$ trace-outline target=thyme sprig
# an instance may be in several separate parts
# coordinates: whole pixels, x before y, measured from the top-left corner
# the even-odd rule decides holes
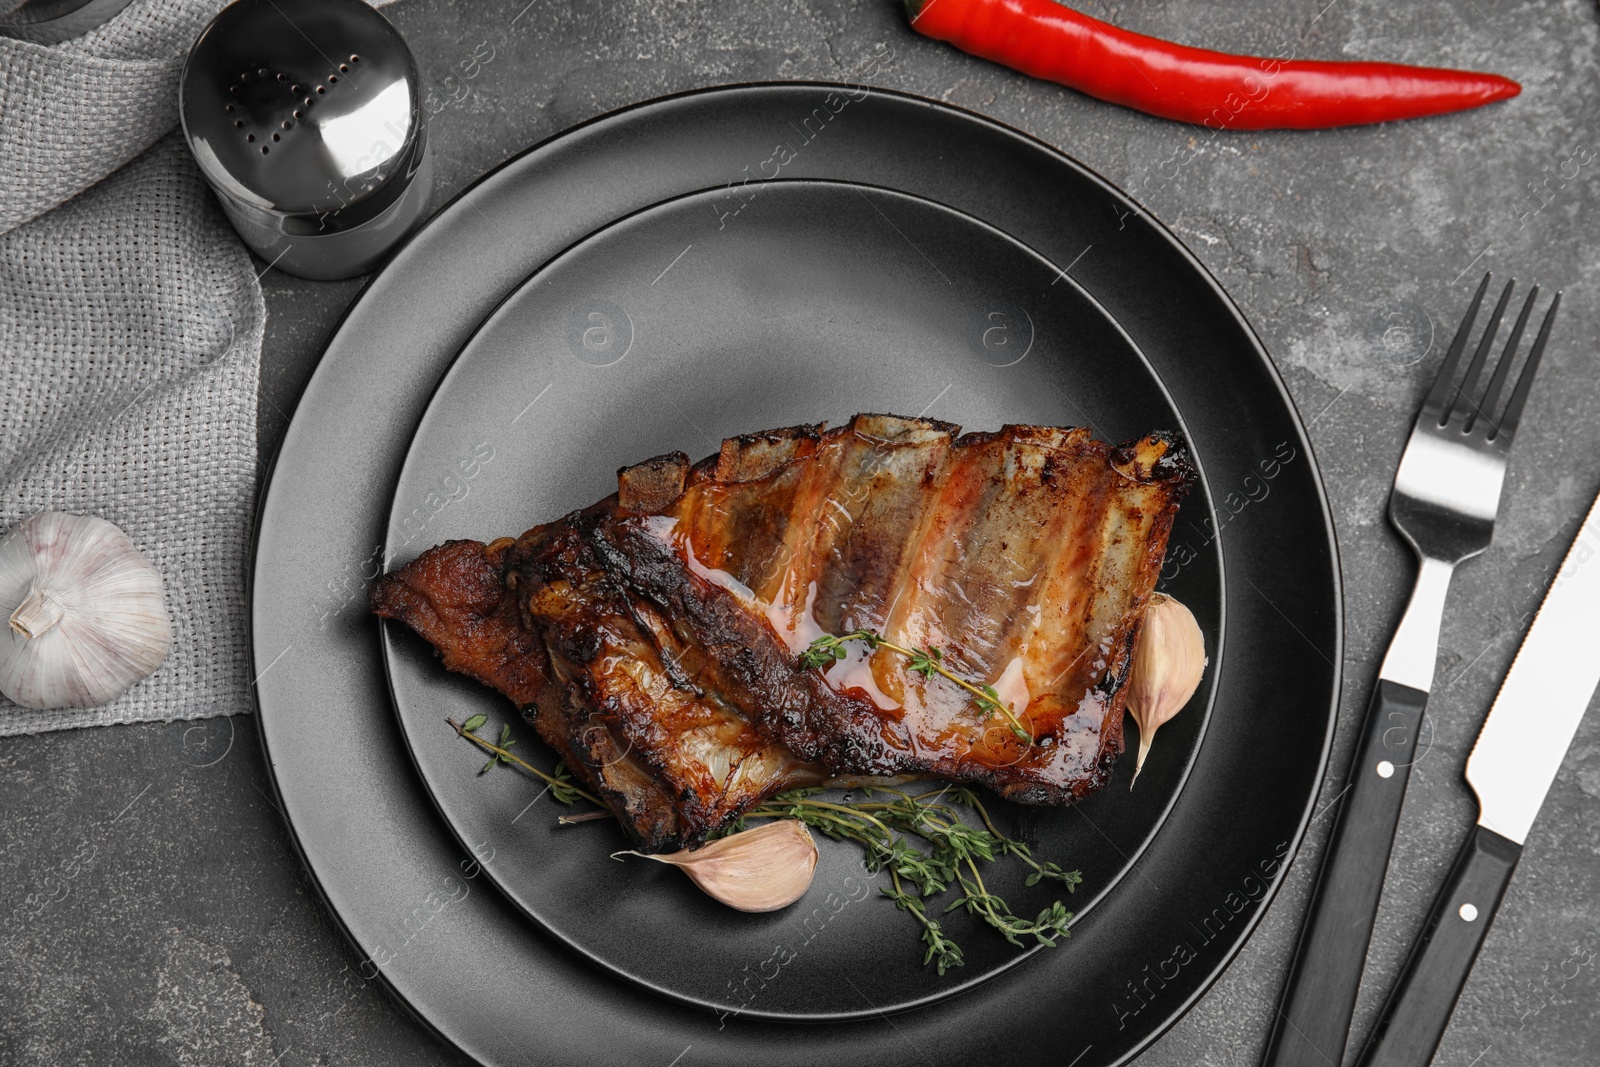
[[[923,928],[924,964],[934,962],[940,974],[964,963],[960,947],[946,935],[938,920],[929,916],[923,900],[959,887],[961,894],[943,909],[944,914],[962,907],[1001,933],[1009,943],[1021,946],[1025,937],[1049,948],[1067,934],[1072,915],[1058,899],[1030,921],[1016,916],[1004,900],[987,887],[978,865],[1010,854],[1033,868],[1024,883],[1030,887],[1046,879],[1060,882],[1071,893],[1081,882],[1081,873],[1036,861],[1027,845],[1000,832],[980,800],[969,789],[943,789],[935,793],[913,794],[882,786],[861,789],[867,800],[845,803],[818,800],[816,787],[785,792],[753,809],[731,829],[739,830],[749,818],[796,818],[829,837],[857,842],[865,851],[864,863],[869,871],[889,870],[892,885],[881,890],[901,910],[913,915]],[[964,822],[956,808],[963,806],[978,813],[981,827]],[[929,848],[917,847],[912,838],[921,839]]]
[[[894,902],[898,909],[914,916],[923,927],[922,940],[925,946],[923,965],[934,962],[941,977],[952,967],[964,966],[964,956],[958,944],[944,935],[940,921],[928,918],[919,896],[905,891],[902,887],[898,873],[891,870],[893,888],[881,891]]]
[[[547,783],[553,799],[568,806],[580,797],[600,807],[605,806],[599,798],[577,786],[563,762],[558,762],[549,774],[510,752],[509,748],[515,743],[511,736],[509,723],[503,725],[498,745],[474,733],[487,722],[487,715],[477,714],[460,723],[447,717],[446,722],[462,737],[471,741],[492,754],[491,759],[478,773],[482,775],[498,764],[515,765]]]
[[[1024,882],[1029,888],[1045,880],[1060,882],[1069,894],[1081,883],[1081,873],[1035,860],[1028,845],[1001,832],[983,803],[970,788],[949,786],[918,795],[884,785],[858,788],[865,800],[833,801],[820,798],[821,786],[795,789],[774,796],[741,816],[724,833],[745,829],[749,819],[794,818],[831,838],[856,842],[863,850],[868,872],[888,871],[891,885],[879,891],[920,925],[924,965],[934,963],[940,975],[965,964],[962,950],[928,909],[928,898],[960,890],[938,915],[964,909],[998,931],[1010,943],[1023,947],[1028,939],[1050,948],[1067,935],[1072,916],[1058,898],[1031,920],[1021,918],[985,883],[979,865],[1012,855],[1033,869]],[[474,732],[487,724],[487,716],[476,714],[462,723],[446,720],[457,733],[492,755],[480,774],[500,764],[515,765],[547,783],[554,800],[569,805],[581,798],[606,808],[597,797],[577,786],[562,762],[549,774],[509,751],[515,743],[508,724],[502,727],[498,744]],[[609,809],[559,819],[565,825],[610,815]],[[963,807],[977,814],[978,826],[962,818]]]
[[[823,669],[846,658],[848,651],[844,646],[851,641],[861,642],[870,650],[885,649],[907,657],[909,671],[930,678],[936,674],[952,682],[969,693],[979,709],[989,716],[1001,716],[1005,718],[1013,734],[1030,745],[1036,741],[1008,705],[1003,703],[993,686],[975,684],[959,676],[943,665],[942,649],[934,647],[926,648],[906,647],[888,641],[874,631],[858,630],[841,635],[823,635],[813,640],[799,658],[801,669]]]

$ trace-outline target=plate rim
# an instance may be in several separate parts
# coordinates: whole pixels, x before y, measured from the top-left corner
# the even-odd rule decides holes
[[[1344,685],[1345,585],[1337,531],[1321,468],[1310,441],[1306,423],[1259,334],[1214,275],[1170,227],[1122,187],[1050,143],[1003,120],[957,105],[893,88],[816,80],[765,79],[715,83],[634,102],[590,117],[559,130],[496,163],[429,214],[424,223],[392,251],[352,297],[324,338],[321,357],[292,402],[289,420],[261,474],[252,523],[246,585],[251,663],[256,676],[250,692],[258,718],[258,736],[274,803],[283,817],[291,848],[299,858],[328,920],[358,957],[365,955],[360,941],[341,912],[288,811],[267,729],[260,688],[262,653],[257,644],[257,591],[262,529],[277,486],[280,459],[293,442],[302,405],[324,371],[324,358],[368,295],[428,228],[489,182],[561,140],[604,124],[622,122],[637,112],[721,94],[769,90],[781,91],[854,89],[984,126],[1092,179],[1107,196],[1132,208],[1209,291],[1213,300],[1240,332],[1290,420],[1294,443],[1304,454],[1328,553],[1330,630],[1333,642],[1326,721],[1320,752],[1315,761],[1314,783],[1276,874],[1268,882],[1258,907],[1250,912],[1239,932],[1188,994],[1114,1063],[1120,1067],[1144,1052],[1202,999],[1250,941],[1283,886],[1304,842],[1329,769]],[[387,992],[391,1002],[448,1047],[470,1053],[414,1005],[389,974],[377,967],[370,979]]]

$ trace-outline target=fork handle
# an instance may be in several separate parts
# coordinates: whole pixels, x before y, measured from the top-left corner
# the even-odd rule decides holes
[[[1324,1067],[1341,1062],[1348,1033],[1428,693],[1381,677],[1373,692],[1347,785],[1262,1063],[1264,1067]]]

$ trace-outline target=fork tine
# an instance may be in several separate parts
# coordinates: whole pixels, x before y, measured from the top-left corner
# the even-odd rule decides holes
[[[1538,367],[1554,322],[1560,303],[1562,294],[1558,291],[1541,325],[1540,330],[1513,392],[1505,413],[1497,430],[1497,435],[1503,435],[1508,444],[1516,431],[1531,388],[1533,379]]]
[[[1503,351],[1502,356],[1479,408],[1483,418],[1488,422],[1492,431],[1496,426],[1495,413],[1501,395],[1540,289],[1538,285],[1534,285],[1530,290]]]
[[[1461,357],[1492,274],[1486,273],[1476,292],[1446,355],[1422,407],[1423,412],[1429,413],[1443,422],[1446,406],[1450,396],[1450,384]]]
[[[1447,421],[1450,414],[1460,405],[1464,405],[1467,425],[1482,411],[1474,405],[1473,398],[1482,370],[1503,318],[1515,285],[1513,278],[1506,285],[1483,332],[1465,376],[1455,392],[1451,405],[1441,417],[1441,422]]]

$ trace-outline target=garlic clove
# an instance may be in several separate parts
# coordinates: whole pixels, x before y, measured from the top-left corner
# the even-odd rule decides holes
[[[1133,780],[1136,781],[1158,729],[1183,709],[1198,688],[1208,662],[1202,633],[1192,613],[1179,601],[1160,593],[1153,593],[1146,607],[1132,653],[1127,710],[1139,727],[1140,741]]]
[[[161,577],[122,530],[101,518],[44,512],[28,517],[0,542],[0,612],[9,616],[9,625],[0,631],[0,692],[18,704],[32,708],[92,707],[108,702],[159,667],[171,645],[171,626],[163,601]]]
[[[679,867],[707,894],[730,907],[747,912],[768,912],[784,908],[801,898],[812,882],[819,852],[806,826],[795,819],[772,821],[713,841],[698,849],[664,854],[647,854],[631,851],[613,853],[613,857],[631,855]]]

